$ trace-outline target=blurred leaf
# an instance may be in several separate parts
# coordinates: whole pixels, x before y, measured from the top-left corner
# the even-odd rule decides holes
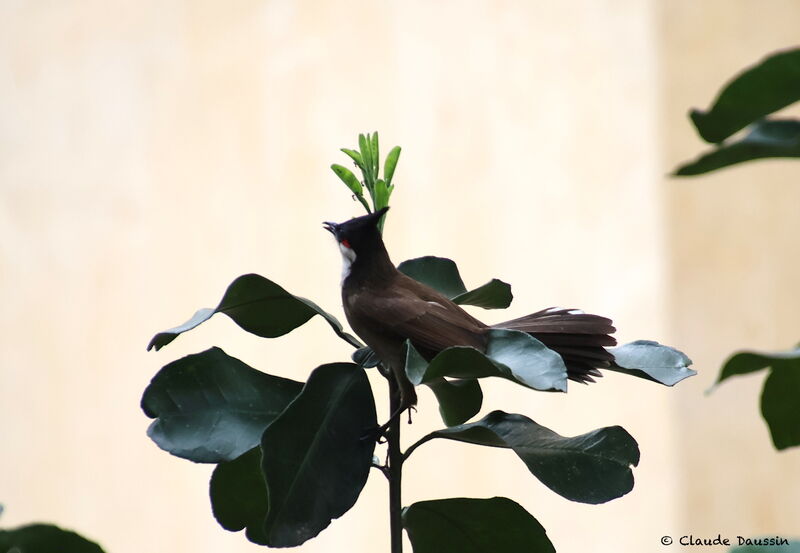
[[[763,120],[752,125],[747,135],[742,139],[722,144],[715,149],[702,155],[696,160],[683,165],[676,170],[675,176],[690,176],[702,174],[732,165],[758,159],[769,158],[793,158],[800,157],[800,121],[794,120]]]
[[[268,515],[264,526],[268,543],[271,547],[290,547],[299,545],[316,535],[353,506],[366,482],[372,461],[375,440],[363,438],[377,427],[377,418],[371,389],[365,372],[355,364],[335,363],[321,366],[314,370],[299,396],[264,431],[261,448],[263,452],[262,470],[267,484],[269,503]]]
[[[734,354],[726,361],[715,384],[716,385],[733,376],[742,375],[758,371],[767,367],[780,366],[796,367],[800,362],[800,347],[789,351],[773,352],[742,351]]]
[[[782,538],[774,536],[770,536],[746,538],[737,535],[737,541],[743,545],[736,547],[731,547],[727,553],[800,553],[800,541],[794,540],[786,540],[790,543],[784,544],[779,542]]]
[[[507,379],[533,389],[544,391],[556,390],[567,391],[567,371],[561,356],[549,349],[536,339],[524,332],[502,329],[492,329],[487,332],[487,342],[485,354],[471,347],[459,346],[448,348],[440,352],[428,364],[407,341],[406,373],[414,385],[426,384],[441,377],[447,377],[471,379],[493,376]]]
[[[450,259],[432,256],[427,256],[403,261],[397,268],[406,275],[436,290],[458,304],[463,305],[473,305],[487,309],[504,308],[509,306],[513,297],[510,285],[499,280],[495,279],[475,289],[468,292],[461,278],[456,264]]]
[[[775,53],[769,56],[756,65],[739,74],[723,88],[710,111],[692,110],[690,116],[702,138],[711,143],[718,143],[754,122],[780,109],[800,100],[800,48]]]
[[[155,376],[143,394],[141,406],[147,416],[156,419],[149,427],[148,434],[159,447],[174,455],[197,462],[213,463],[234,459],[259,444],[264,430],[300,392],[303,383],[266,374],[250,367],[241,361],[226,354],[222,349],[215,347],[201,353],[189,355],[164,366]]]
[[[96,543],[88,540],[74,532],[62,529],[56,526],[48,524],[32,524],[9,530],[0,530],[0,552],[5,553],[103,553],[103,549]]]
[[[324,311],[311,301],[291,294],[275,283],[259,275],[247,274],[237,278],[227,289],[220,303],[215,309],[205,308],[200,310],[188,321],[182,325],[156,334],[147,347],[148,351],[153,348],[157,350],[173,341],[178,335],[194,328],[216,313],[223,313],[228,316],[238,325],[245,330],[262,337],[273,338],[283,335],[302,325],[315,315],[322,316],[338,336],[357,348],[364,346],[355,337],[344,331],[342,326],[336,318]]]
[[[463,424],[478,413],[482,405],[483,396],[479,382],[474,379],[456,379],[448,380],[444,378],[438,378],[426,383],[435,395],[439,404],[439,411],[444,423],[448,426]]]
[[[331,168],[336,175],[341,179],[356,196],[363,196],[363,188],[361,183],[353,173],[349,169],[337,164],[332,164]]]
[[[401,152],[401,148],[399,146],[395,146],[388,154],[385,161],[384,168],[384,177],[387,185],[391,185],[393,177],[399,158]]]
[[[364,166],[361,154],[357,151],[351,149],[343,148],[342,147],[341,151],[350,157],[355,163],[363,172]]]
[[[542,553],[556,553],[541,524],[518,504],[504,497],[495,497],[490,499],[456,498],[417,502],[403,509],[402,519],[415,553],[517,553],[521,552]]]
[[[768,376],[764,385],[761,398],[761,405],[762,415],[767,423],[775,448],[781,450],[800,445],[800,406],[798,402],[800,395],[800,356],[789,366],[780,365],[773,367]]]
[[[800,410],[797,406],[797,399],[800,395],[800,346],[788,351],[772,352],[740,351],[734,354],[726,361],[712,390],[722,382],[734,376],[743,375],[770,368],[761,396],[761,412],[769,428],[775,448],[779,450],[800,445]]]
[[[598,429],[576,437],[563,437],[521,415],[494,411],[476,422],[436,431],[423,438],[408,450],[407,455],[417,446],[433,438],[442,438],[480,445],[512,449],[539,480],[556,493],[573,501],[594,504],[603,503],[626,494],[632,489],[634,482],[631,466],[636,466],[639,461],[639,452],[637,443],[622,427],[616,426]]]
[[[267,515],[267,490],[261,470],[261,447],[255,447],[234,460],[220,463],[214,470],[211,478],[209,491],[214,517],[224,529],[235,532],[246,528],[246,536],[249,541],[262,545],[267,545],[267,539],[262,525]]]
[[[694,370],[687,368],[693,362],[682,352],[674,348],[662,345],[657,342],[646,340],[638,340],[622,346],[608,349],[615,357],[615,364],[607,369],[657,382],[669,386],[673,386],[684,379],[697,374]]]

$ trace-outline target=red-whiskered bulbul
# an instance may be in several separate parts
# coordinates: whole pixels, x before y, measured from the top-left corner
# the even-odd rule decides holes
[[[414,387],[405,374],[404,341],[409,340],[418,352],[429,361],[440,351],[453,346],[471,346],[481,351],[485,351],[487,331],[494,327],[526,332],[560,355],[566,366],[569,379],[584,383],[593,382],[593,377],[602,376],[598,369],[608,367],[615,357],[603,347],[616,345],[616,340],[609,335],[615,331],[610,319],[572,309],[550,308],[519,318],[489,326],[481,322],[436,290],[398,271],[390,259],[377,224],[389,207],[342,223],[324,222],[324,227],[336,237],[343,260],[342,298],[345,315],[354,332],[372,349],[393,374],[400,391],[398,414],[416,404],[417,399]]]

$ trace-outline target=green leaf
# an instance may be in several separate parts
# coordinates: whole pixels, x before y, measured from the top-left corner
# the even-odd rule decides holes
[[[567,391],[567,371],[561,356],[546,347],[538,340],[523,332],[504,329],[492,329],[487,332],[487,344],[485,354],[471,347],[459,346],[448,348],[440,352],[428,364],[407,341],[406,374],[414,385],[426,384],[441,377],[448,377],[472,379],[492,376],[504,378],[536,390],[545,391],[555,390]]]
[[[710,111],[693,110],[690,115],[701,137],[708,142],[718,143],[757,120],[800,100],[800,48],[775,53],[738,75],[722,89]]]
[[[373,159],[370,147],[370,139],[368,133],[367,135],[359,134],[359,147],[364,165],[365,169],[364,171],[365,183],[369,190],[371,195],[374,195],[373,187],[374,187]]]
[[[473,305],[487,309],[504,308],[509,306],[513,297],[510,285],[497,279],[493,279],[489,282],[471,291],[467,291],[456,264],[450,259],[432,256],[425,256],[404,261],[398,265],[397,269],[410,277],[436,290],[458,304],[463,305]]]
[[[774,446],[779,450],[800,445],[800,411],[797,407],[797,399],[800,395],[800,346],[792,350],[776,352],[740,351],[734,354],[726,361],[712,390],[722,382],[731,377],[753,373],[771,367],[761,394],[761,412],[770,430]]]
[[[513,298],[510,285],[497,279],[492,279],[491,281],[477,288],[459,295],[453,298],[454,303],[462,305],[471,305],[487,309],[505,309],[510,305]]]
[[[693,362],[682,352],[674,348],[662,345],[655,341],[643,340],[638,340],[619,347],[607,349],[615,356],[615,364],[607,369],[660,383],[669,386],[673,386],[684,379],[697,374],[694,370],[687,368]]]
[[[88,540],[74,532],[62,529],[56,526],[48,524],[32,524],[9,530],[0,530],[0,551],[6,553],[103,553],[103,549],[96,543]]]
[[[442,438],[480,445],[512,449],[540,481],[556,493],[573,501],[594,504],[603,503],[626,494],[632,489],[634,482],[631,466],[636,466],[640,460],[637,442],[620,426],[601,428],[576,437],[563,437],[522,415],[494,411],[476,422],[436,431],[423,438],[408,450],[407,455],[416,447],[433,438]]]
[[[439,412],[446,426],[453,426],[465,423],[479,412],[482,405],[483,395],[479,382],[474,379],[456,379],[448,380],[442,377],[433,380],[427,383],[435,395],[439,404]]]
[[[782,542],[783,538],[775,536],[770,536],[747,538],[737,536],[737,542],[741,546],[729,548],[728,553],[800,553],[800,541],[786,539],[786,543]]]
[[[698,159],[680,166],[675,172],[675,176],[692,176],[702,174],[732,165],[748,161],[766,158],[795,158],[800,157],[800,120],[763,120],[752,125],[747,135],[742,139],[720,145],[715,149],[701,155]]]
[[[467,292],[466,288],[460,276],[456,263],[449,259],[432,256],[427,256],[408,260],[399,264],[397,269],[408,276],[436,290],[451,299]]]
[[[353,506],[366,482],[371,465],[375,441],[364,437],[377,427],[377,418],[371,389],[365,372],[355,364],[336,363],[321,366],[314,370],[299,396],[264,431],[261,448],[263,452],[262,470],[267,484],[269,503],[268,515],[264,526],[268,543],[271,547],[290,547],[299,545],[316,535]]]
[[[399,146],[395,146],[388,154],[385,161],[384,166],[384,178],[387,184],[387,185],[391,185],[392,181],[394,175],[401,151],[401,149]]]
[[[388,206],[389,192],[385,182],[381,179],[378,179],[375,183],[375,211],[379,210],[384,207]]]
[[[337,164],[332,164],[331,168],[335,174],[339,177],[356,196],[363,196],[363,188],[361,183],[353,173],[349,169]]]
[[[259,444],[264,430],[300,392],[303,383],[263,373],[228,355],[220,348],[215,347],[201,353],[189,355],[164,366],[155,376],[143,394],[141,406],[147,416],[156,419],[149,427],[148,434],[159,447],[174,455],[197,462],[217,462],[234,459]]]
[[[761,398],[761,407],[762,415],[768,425],[774,446],[779,450],[800,445],[800,408],[797,403],[800,396],[800,356],[790,365],[780,364],[774,367],[768,376],[764,385]]]
[[[261,470],[261,447],[255,447],[236,459],[218,464],[212,474],[209,491],[214,517],[224,529],[235,532],[246,528],[246,536],[249,541],[262,545],[267,545],[267,539],[262,525],[267,515],[268,502],[266,485]]]
[[[350,157],[355,163],[363,172],[364,169],[364,164],[361,155],[358,151],[352,150],[353,149],[342,148],[341,151]]]
[[[725,362],[714,386],[733,376],[748,374],[769,367],[783,366],[794,367],[800,365],[800,347],[789,351],[773,352],[741,351],[734,354]]]
[[[375,179],[377,179],[379,174],[380,153],[379,148],[379,142],[378,133],[376,130],[371,137],[370,151],[373,162],[373,168]]]
[[[546,534],[545,530],[538,521],[516,502],[502,496],[489,499],[456,498],[417,502],[403,509],[402,519],[415,553],[517,553],[521,552],[540,553],[555,553],[555,549]]]
[[[188,321],[181,325],[156,334],[147,347],[148,351],[153,348],[157,350],[173,341],[180,334],[194,328],[207,320],[216,313],[224,313],[243,329],[259,336],[270,338],[281,336],[302,325],[315,315],[322,316],[338,336],[357,348],[363,346],[357,338],[345,332],[338,320],[307,299],[291,294],[275,283],[259,275],[247,274],[237,278],[227,289],[220,303],[215,309],[205,308],[200,310]]]

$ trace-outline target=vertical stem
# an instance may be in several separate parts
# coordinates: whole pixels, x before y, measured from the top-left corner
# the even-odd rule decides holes
[[[391,553],[402,553],[403,546],[402,537],[402,522],[401,515],[402,505],[401,490],[403,457],[400,447],[400,433],[402,416],[396,416],[389,425],[387,433],[388,459],[389,501],[391,545]],[[388,378],[390,386],[390,416],[396,412],[400,405],[400,394],[399,387],[394,376],[390,374]]]

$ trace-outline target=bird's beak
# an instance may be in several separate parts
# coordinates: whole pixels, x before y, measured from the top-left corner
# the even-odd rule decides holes
[[[323,222],[323,228],[324,228],[330,232],[335,236],[338,225],[336,223],[330,222]]]

